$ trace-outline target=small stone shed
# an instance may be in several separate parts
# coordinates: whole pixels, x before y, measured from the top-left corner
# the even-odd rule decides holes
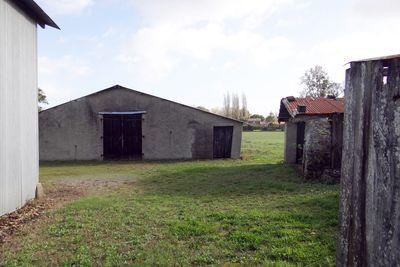
[[[187,159],[240,158],[242,132],[242,122],[221,116],[117,85],[112,87],[40,112],[39,117],[39,135],[40,161],[99,160],[140,159],[150,160]]]
[[[338,237],[338,249],[337,266],[400,266],[400,55],[383,57],[350,62],[350,67],[346,72],[346,86],[345,95],[346,99],[344,125],[342,175],[340,205],[340,231]]]
[[[308,97],[304,98],[296,98],[292,96],[282,99],[278,118],[279,122],[285,122],[285,138],[284,159],[286,164],[301,164],[305,177],[311,179],[319,179],[325,171],[340,170],[341,158],[343,122],[344,103],[344,99],[331,97],[325,98],[321,97],[317,98]]]

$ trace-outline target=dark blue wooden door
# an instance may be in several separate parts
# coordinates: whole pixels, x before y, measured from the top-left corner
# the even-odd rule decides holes
[[[105,160],[130,159],[134,159],[141,158],[142,154],[142,132],[141,115],[103,115],[103,155]]]

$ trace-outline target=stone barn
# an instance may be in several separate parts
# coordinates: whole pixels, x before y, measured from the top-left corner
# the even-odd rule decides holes
[[[58,28],[51,18],[32,0],[0,0],[0,216],[13,211],[21,207],[28,201],[35,197],[35,192],[38,182],[38,168],[39,164],[38,153],[38,119],[37,46],[37,24],[42,27],[49,26]]]
[[[44,161],[99,160],[141,159],[148,160],[188,159],[240,158],[242,131],[242,122],[188,106],[116,85],[112,87],[43,111],[39,115],[40,160]]]
[[[324,172],[329,177],[334,176],[338,180],[341,161],[344,102],[344,100],[340,98],[329,97],[325,98],[321,97],[317,98],[308,97],[304,98],[296,98],[291,96],[282,99],[278,118],[280,122],[285,122],[285,138],[284,159],[286,164],[302,164],[302,169],[306,178],[313,179],[320,179]]]

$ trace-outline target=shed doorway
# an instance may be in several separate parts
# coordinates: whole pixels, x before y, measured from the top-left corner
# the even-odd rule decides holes
[[[297,131],[296,150],[296,163],[298,164],[302,164],[304,146],[305,132],[305,122],[298,122],[297,125]]]
[[[123,160],[142,159],[142,114],[103,114],[103,158],[106,160]]]
[[[233,130],[233,126],[215,126],[213,132],[213,158],[230,158],[231,156],[232,142]]]

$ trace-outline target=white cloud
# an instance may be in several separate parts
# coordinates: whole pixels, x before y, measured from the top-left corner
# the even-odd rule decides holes
[[[326,67],[332,78],[339,82],[344,81],[345,75],[346,63],[356,60],[383,56],[396,54],[400,54],[400,28],[396,27],[391,27],[388,25],[399,25],[400,18],[387,18],[375,21],[372,24],[369,17],[361,18],[355,18],[351,16],[346,18],[348,25],[348,32],[337,34],[325,40],[321,40],[307,51],[297,57],[298,62],[307,62],[308,66],[303,66],[308,68],[315,64],[319,64]]]
[[[39,74],[45,76],[63,75],[84,76],[90,74],[92,70],[86,63],[81,60],[68,55],[60,58],[39,57]]]
[[[48,11],[53,14],[76,14],[81,12],[86,8],[93,4],[93,0],[39,0],[38,3],[42,6],[43,6],[46,11]]]
[[[280,36],[267,37],[255,29],[280,7],[293,1],[289,0],[256,0],[252,1],[244,0],[231,1],[227,0],[214,1],[208,0],[199,2],[177,0],[167,1],[156,0],[144,1],[133,1],[144,17],[147,25],[138,30],[129,42],[123,46],[121,53],[115,59],[124,63],[133,72],[145,80],[157,80],[166,76],[181,62],[186,59],[205,62],[213,62],[216,57],[230,57],[227,61],[221,64],[221,70],[226,70],[234,68],[234,64],[250,63],[262,68],[267,66],[272,62],[288,55],[292,50],[292,44],[287,38]]]
[[[43,92],[46,94],[49,105],[43,105],[43,108],[46,109],[51,107],[76,98],[78,97],[73,94],[73,90],[69,87],[55,80],[49,81],[51,80],[45,79],[47,80],[39,81],[39,88],[40,88],[45,91]]]
[[[400,1],[396,0],[379,0],[381,1],[373,0],[353,0],[353,3],[351,7],[352,12],[356,15],[366,18],[379,18],[398,17],[400,10]]]
[[[234,0],[208,0],[198,1],[176,0],[138,0],[132,1],[135,6],[144,16],[146,21],[152,24],[164,23],[185,26],[191,26],[200,22],[222,22],[229,19],[241,19],[256,20],[261,17],[265,17],[275,12],[277,8],[285,4],[291,3],[295,0]]]
[[[121,62],[126,63],[131,63],[138,68],[138,72],[142,78],[157,79],[161,78],[168,74],[182,60],[187,59],[198,61],[212,62],[214,58],[219,55],[228,54],[235,59],[238,65],[245,59],[246,62],[250,62],[256,66],[263,68],[267,66],[272,62],[288,55],[292,52],[292,45],[290,41],[283,37],[276,37],[268,39],[259,33],[244,30],[233,33],[228,33],[218,24],[209,24],[202,28],[179,28],[167,26],[163,26],[151,28],[145,28],[141,30],[133,37],[131,41],[116,58]],[[234,60],[230,64],[232,68]]]

